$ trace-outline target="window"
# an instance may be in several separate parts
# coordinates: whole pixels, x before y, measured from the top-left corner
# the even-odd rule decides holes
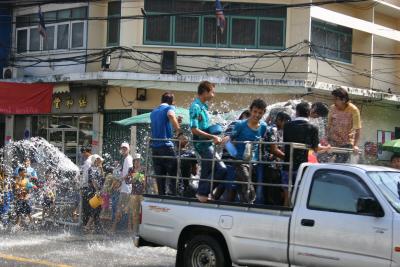
[[[284,32],[284,30],[285,24],[283,20],[272,20],[262,19],[260,20],[260,24],[259,45],[262,47],[266,47],[270,46],[275,47],[284,47],[284,36],[279,33]]]
[[[176,25],[175,30],[175,43],[181,43],[198,44],[199,42],[199,36],[200,28],[199,17],[192,17],[178,16],[175,21]]]
[[[84,22],[75,22],[77,23],[72,23],[72,41],[71,46],[72,48],[76,48],[83,47],[84,45],[83,40],[84,40],[83,36],[84,30]]]
[[[32,51],[39,51],[40,49],[40,35],[38,30],[37,27],[35,28],[30,28],[30,33],[29,46],[29,50]]]
[[[19,16],[16,18],[17,52],[27,52],[44,51],[58,49],[83,48],[85,47],[86,33],[86,23],[85,19],[87,10],[86,6],[78,8],[62,10],[43,13],[46,27],[47,39],[40,36],[38,29],[38,17],[37,13],[29,15]]]
[[[217,26],[216,18],[214,17],[204,17],[203,20],[203,36],[202,40],[204,45],[214,45],[218,44],[221,46],[226,46],[227,42],[227,30],[224,30],[224,32],[217,30],[216,24]],[[225,28],[227,29],[229,28],[228,21],[226,21],[225,24]]]
[[[108,5],[108,14],[107,41],[107,45],[110,46],[119,45],[120,29],[121,5],[121,1],[115,1],[113,2],[109,2]]]
[[[28,40],[27,38],[28,34],[28,30],[26,29],[20,29],[22,30],[17,30],[17,52],[19,53],[26,52],[27,50],[27,44]]]
[[[223,32],[217,29],[216,16],[209,14],[205,15],[191,16],[178,15],[176,16],[149,16],[145,19],[144,26],[144,44],[158,44],[179,46],[180,45],[188,46],[221,47],[233,47],[263,49],[281,49],[285,47],[286,15],[286,8],[278,8],[265,9],[267,5],[259,4],[235,3],[223,2],[226,9],[224,13],[225,19],[225,27]],[[145,0],[145,9],[149,15],[156,15],[162,13],[177,13],[190,12],[194,10],[207,13],[211,10],[215,10],[215,1],[203,1],[173,0],[169,1],[157,0]],[[254,7],[254,10],[242,10],[250,8]]]
[[[232,36],[231,41],[233,46],[240,46],[252,48],[255,48],[256,44],[255,45],[256,37],[256,25],[257,21],[255,19],[245,18],[238,18],[234,17],[231,21],[232,23],[231,34]]]
[[[53,50],[55,47],[55,26],[47,26],[46,29],[47,35],[47,39],[44,39],[43,42],[43,50]]]
[[[312,42],[315,46],[315,50],[318,56],[324,57],[345,62],[351,62],[352,40],[352,29],[315,20],[313,19],[311,29],[312,27],[311,38]]]
[[[148,41],[152,43],[169,43],[171,38],[170,31],[170,17],[152,17],[147,19],[147,26],[146,35],[147,41]]]
[[[357,213],[357,202],[360,197],[373,197],[373,195],[360,178],[353,174],[348,172],[332,170],[319,170],[314,175],[309,196],[308,205],[309,209],[323,210],[335,212]]]
[[[67,49],[68,47],[69,26],[69,24],[59,24],[61,25],[57,25],[57,49]]]

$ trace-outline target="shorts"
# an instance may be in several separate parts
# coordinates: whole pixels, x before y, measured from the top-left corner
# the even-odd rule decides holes
[[[30,215],[31,212],[31,208],[28,202],[28,200],[17,200],[16,205],[16,212],[17,216],[22,215]]]
[[[129,214],[131,214],[135,215],[139,214],[140,210],[140,205],[143,199],[143,196],[141,195],[131,195],[130,197],[129,210]]]
[[[130,196],[130,194],[121,192],[119,196],[118,207],[117,207],[120,212],[127,213],[129,212]]]

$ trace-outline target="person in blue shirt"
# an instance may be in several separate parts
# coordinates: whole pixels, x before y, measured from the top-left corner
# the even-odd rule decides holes
[[[260,152],[259,144],[252,142],[250,151],[245,147],[251,144],[244,144],[245,141],[260,141],[265,136],[267,125],[262,119],[266,111],[267,104],[261,99],[255,99],[250,106],[250,117],[235,124],[235,126],[230,137],[231,140],[241,142],[235,144],[237,151],[236,159],[247,161],[258,161]],[[252,174],[250,170],[250,163],[238,163],[236,166],[236,180],[243,182],[251,182]],[[242,185],[239,193],[240,201],[250,203],[254,201],[255,197],[254,185]]]
[[[23,166],[26,170],[26,174],[28,179],[32,182],[36,184],[38,179],[38,176],[36,170],[32,167],[31,166],[31,162],[29,158],[25,158],[23,164]],[[17,167],[14,172],[14,176],[18,176],[18,172],[20,167]]]
[[[227,183],[219,185],[219,186],[223,188],[224,192],[226,189],[226,193],[224,194],[225,200],[231,202],[235,201],[235,199],[237,194],[237,190],[241,187],[234,183],[236,175],[235,172],[235,164],[225,160],[234,160],[235,158],[233,154],[232,156],[226,147],[223,151],[222,158],[227,168],[226,181],[230,181],[232,183]],[[249,118],[251,114],[249,110],[244,110],[240,115],[237,120],[234,121],[230,123],[224,133],[225,136],[230,136],[236,124],[241,122],[242,120],[247,119]]]
[[[213,143],[216,145],[220,144],[222,140],[219,136],[209,133],[210,121],[208,113],[208,106],[206,103],[214,98],[215,94],[215,85],[207,81],[202,81],[198,87],[198,96],[192,103],[189,110],[190,118],[190,126],[194,141],[205,140],[209,140],[209,142],[194,142],[195,149],[201,159],[213,159],[214,155],[214,150]],[[207,202],[210,191],[210,183],[212,171],[212,161],[201,160],[201,168],[200,179],[196,196],[200,202]],[[214,171],[214,180],[224,180],[226,173],[226,167],[221,160],[215,162]],[[212,185],[216,186],[217,182]]]
[[[173,129],[175,129],[177,135],[181,134],[181,131],[179,123],[175,113],[174,96],[171,92],[165,92],[161,98],[161,104],[152,111],[150,116],[151,120],[151,137],[155,139],[165,139],[163,140],[152,140],[151,144],[153,159],[153,166],[155,174],[159,176],[177,176],[177,164],[176,155],[174,147],[174,143],[169,139],[173,139]],[[174,195],[176,191],[176,185],[175,180],[157,177],[158,195],[164,195],[168,193]],[[168,156],[172,158],[157,158],[157,156]]]

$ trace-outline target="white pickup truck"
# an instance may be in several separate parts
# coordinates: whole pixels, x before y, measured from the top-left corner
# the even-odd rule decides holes
[[[339,164],[303,164],[298,172],[291,202],[291,208],[282,208],[257,207],[253,205],[210,203],[202,203],[177,198],[146,195],[142,207],[140,231],[135,240],[136,246],[151,245],[166,246],[177,249],[176,266],[192,267],[203,266],[232,266],[232,264],[242,266],[320,266],[379,267],[400,266],[400,172],[389,168],[374,166]]]

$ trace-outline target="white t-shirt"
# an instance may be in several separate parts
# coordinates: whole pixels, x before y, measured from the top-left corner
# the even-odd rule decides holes
[[[122,181],[120,189],[120,192],[130,194],[132,189],[132,185],[130,184],[126,184],[124,179],[127,175],[129,170],[129,168],[133,167],[133,160],[132,156],[128,154],[129,155],[125,157],[123,164],[121,175]]]
[[[81,175],[80,184],[81,188],[84,187],[88,187],[88,171],[90,168],[92,164],[92,159],[93,155],[91,155],[84,161],[82,166],[81,167]]]

